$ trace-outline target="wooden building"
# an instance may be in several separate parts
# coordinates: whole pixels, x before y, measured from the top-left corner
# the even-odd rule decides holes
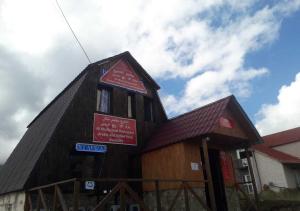
[[[230,96],[198,109],[171,119],[168,119],[158,95],[159,86],[135,59],[127,52],[120,54],[89,65],[51,102],[46,106],[28,126],[28,129],[2,168],[0,174],[0,210],[20,210],[19,206],[26,204],[28,192],[31,188],[73,178],[124,178],[208,180],[206,184],[200,185],[192,182],[192,187],[205,189],[207,200],[213,210],[227,210],[227,206],[216,206],[214,201],[226,201],[224,184],[231,184],[235,183],[233,167],[230,161],[230,151],[239,148],[247,148],[261,140],[259,135],[249,119],[234,97]],[[97,147],[104,144],[106,153],[87,152],[76,147]],[[145,184],[136,188],[145,192],[145,198],[150,197],[155,188],[150,184]],[[161,191],[178,189],[178,184],[161,184]]]

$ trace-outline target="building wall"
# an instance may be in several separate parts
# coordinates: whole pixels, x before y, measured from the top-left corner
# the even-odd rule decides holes
[[[25,192],[14,192],[12,193],[11,193],[3,195],[0,196],[0,211],[22,211],[24,210],[25,200]]]
[[[277,150],[288,154],[296,157],[300,158],[300,142],[296,142],[288,144],[287,144],[275,147],[272,147]]]
[[[262,185],[269,185],[269,183],[273,183],[275,186],[282,187],[288,187],[285,170],[284,171],[284,166],[279,162],[273,159],[262,153],[255,151],[255,157],[257,162],[257,166],[259,173]]]
[[[178,179],[199,180],[203,179],[203,175],[201,166],[200,149],[199,144],[193,143],[178,143],[153,151],[148,152],[142,155],[142,170],[143,178],[148,179],[154,179],[158,178],[163,179]],[[160,186],[161,189],[167,189],[178,188],[181,183],[162,183]],[[154,184],[144,184],[144,190],[149,191],[154,189]],[[191,163],[198,163],[199,170],[192,170]],[[204,184],[196,183],[198,184],[193,183],[192,186],[198,186],[202,187]]]
[[[101,68],[109,69],[111,66],[101,66],[96,65],[91,66],[85,80],[82,84],[69,107],[62,118],[60,123],[43,153],[40,157],[25,187],[33,187],[65,179],[77,177],[112,177],[116,178],[133,177],[141,177],[141,162],[139,154],[154,129],[159,125],[166,120],[166,118],[156,90],[145,79],[145,84],[148,93],[147,97],[152,99],[153,102],[154,122],[144,120],[144,95],[137,93],[133,93],[135,97],[137,136],[138,146],[128,146],[112,144],[108,144],[108,151],[104,156],[103,154],[90,156],[87,155],[81,156],[74,155],[73,151],[75,143],[79,142],[84,143],[92,143],[93,125],[93,116],[96,111],[97,97],[97,89],[99,82]],[[110,115],[121,117],[127,117],[127,96],[130,91],[122,88],[106,85],[111,89],[112,95],[112,113]],[[79,170],[74,173],[75,168]]]

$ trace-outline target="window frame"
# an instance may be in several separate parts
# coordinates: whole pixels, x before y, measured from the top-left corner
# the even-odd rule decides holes
[[[149,122],[155,122],[154,115],[154,110],[153,99],[148,97],[144,96],[144,106],[143,104],[144,108],[144,121]],[[146,118],[146,103],[149,103],[150,104],[149,109],[150,107],[150,119],[148,118]]]
[[[113,96],[112,88],[107,86],[99,85],[97,86],[96,95],[96,112],[103,114],[108,114],[106,115],[112,114],[113,102]],[[105,111],[101,110],[101,100],[103,100],[103,90],[106,90],[108,94],[108,103],[107,107],[108,111]]]
[[[135,119],[136,117],[136,107],[135,94],[130,92],[128,92],[127,97],[127,116],[128,118]],[[128,114],[131,113],[131,115]],[[129,99],[130,97],[130,101]],[[130,112],[129,110],[130,108]]]

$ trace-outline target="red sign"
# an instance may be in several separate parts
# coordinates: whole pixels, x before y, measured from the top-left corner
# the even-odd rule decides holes
[[[134,119],[130,119],[117,117],[95,113],[94,115],[93,136],[93,142],[104,143],[118,144],[129,145],[137,145],[136,126],[136,122]]]
[[[234,175],[233,171],[234,171],[231,160],[231,156],[223,151],[221,151],[220,154],[220,159],[222,171],[223,177],[225,184],[230,184],[234,183]]]
[[[219,123],[221,127],[230,128],[231,130],[234,126],[234,124],[231,120],[224,117],[222,117],[219,119]]]
[[[140,79],[138,75],[137,75],[129,64],[121,59],[115,64],[100,78],[100,82],[102,82],[118,86],[132,90],[146,94],[147,94],[147,91],[143,83]]]

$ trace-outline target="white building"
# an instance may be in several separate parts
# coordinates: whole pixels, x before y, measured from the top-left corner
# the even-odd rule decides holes
[[[263,137],[264,141],[264,144],[255,145],[252,159],[254,167],[256,183],[257,184],[258,190],[262,190],[263,187],[267,185],[274,190],[279,190],[283,188],[295,188],[300,187],[300,127],[292,129],[273,134]]]

